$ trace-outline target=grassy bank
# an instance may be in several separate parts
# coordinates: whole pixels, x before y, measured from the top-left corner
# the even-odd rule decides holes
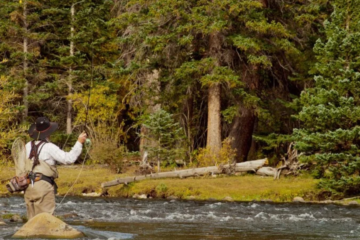
[[[174,197],[185,199],[192,199],[203,200],[212,199],[216,200],[231,199],[235,201],[270,200],[277,202],[284,202],[291,201],[296,196],[302,197],[306,200],[316,200],[316,185],[317,181],[308,176],[294,177],[284,177],[279,180],[275,180],[271,177],[263,177],[249,174],[238,176],[210,176],[182,179],[165,179],[147,180],[125,185],[120,185],[109,188],[105,190],[101,188],[101,183],[134,174],[134,169],[129,169],[126,174],[114,174],[107,167],[99,166],[60,166],[59,171],[60,177],[57,181],[59,195],[67,195],[75,196],[105,193],[111,197],[132,197],[136,194],[145,194],[149,196],[161,198]],[[1,166],[0,169],[0,180],[9,178],[13,176],[15,172],[14,168]],[[8,194],[4,182],[0,187],[0,194]]]

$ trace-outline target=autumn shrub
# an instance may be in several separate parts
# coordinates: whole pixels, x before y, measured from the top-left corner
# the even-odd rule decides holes
[[[12,163],[10,155],[11,144],[16,137],[18,137],[22,127],[16,125],[17,110],[14,103],[17,97],[13,88],[9,85],[8,78],[2,75],[0,77],[0,160],[1,158],[0,164],[7,164]]]
[[[95,142],[91,150],[90,154],[92,161],[92,163],[103,164],[107,164],[115,173],[119,173],[123,172],[124,168],[124,161],[123,161],[126,157],[126,148],[123,146],[117,146],[116,143],[110,142]]]
[[[75,123],[85,123],[84,129],[85,129],[91,142],[91,145],[89,150],[90,160],[88,162],[96,164],[108,164],[114,172],[119,173],[123,171],[124,166],[123,161],[128,154],[127,149],[120,143],[125,141],[125,135],[122,129],[123,124],[118,122],[118,114],[123,106],[118,102],[116,93],[112,87],[105,84],[106,85],[98,85],[92,88],[90,95],[86,92],[75,94],[72,97],[74,102],[74,106],[78,113]]]
[[[197,154],[195,158],[197,163],[199,167],[214,166],[228,164],[230,164],[234,162],[234,158],[236,155],[236,150],[231,147],[231,141],[233,141],[229,138],[225,138],[227,139],[223,140],[221,150],[220,148],[219,154],[215,155],[217,154],[212,153],[211,149],[207,148],[203,148],[199,149]]]

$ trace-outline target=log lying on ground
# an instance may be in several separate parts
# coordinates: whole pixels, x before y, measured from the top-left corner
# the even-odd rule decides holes
[[[135,176],[117,179],[109,182],[102,183],[101,186],[103,188],[114,186],[121,184],[126,184],[131,182],[138,181],[146,179],[171,178],[179,177],[180,178],[209,174],[209,173],[216,174],[222,173],[225,169],[234,168],[234,172],[245,172],[252,171],[256,172],[261,167],[268,164],[267,158],[262,159],[244,162],[233,165],[225,165],[220,168],[216,166],[190,169],[182,170],[178,170],[170,172],[162,172],[139,176]]]
[[[262,167],[258,169],[256,173],[257,175],[266,176],[273,176],[274,176],[274,178],[277,173],[277,169],[272,167]]]

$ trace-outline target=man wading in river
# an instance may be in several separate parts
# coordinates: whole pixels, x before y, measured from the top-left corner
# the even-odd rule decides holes
[[[33,160],[33,165],[29,167],[31,171],[29,175],[31,183],[25,191],[24,197],[26,205],[28,220],[40,213],[45,212],[53,214],[55,207],[55,196],[57,187],[54,179],[58,177],[58,173],[56,167],[56,162],[64,164],[70,164],[74,163],[82,151],[83,144],[87,137],[86,133],[81,133],[79,136],[77,141],[70,152],[65,152],[56,145],[50,142],[49,138],[52,133],[57,130],[58,124],[54,122],[50,122],[45,116],[37,118],[36,123],[31,125],[28,132],[30,137],[34,139],[26,144],[26,155],[28,159]]]

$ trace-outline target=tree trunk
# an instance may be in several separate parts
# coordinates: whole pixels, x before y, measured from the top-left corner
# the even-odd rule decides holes
[[[255,114],[252,106],[247,106],[243,103],[239,103],[238,114],[234,119],[232,127],[229,136],[232,140],[232,148],[236,149],[236,157],[235,155],[236,162],[246,161],[252,142],[252,136],[257,118]],[[243,80],[250,91],[255,92],[259,89],[259,82],[258,67],[256,66],[252,65],[248,68],[244,67],[244,75]]]
[[[208,120],[207,127],[208,125],[207,136],[207,148],[209,148],[212,153],[216,155],[220,153],[219,152],[221,148],[221,127],[220,110],[221,98],[220,100],[221,84],[217,83],[210,86],[208,92]]]
[[[101,184],[101,188],[115,186],[121,184],[125,184],[136,181],[147,179],[170,178],[177,177],[181,178],[207,174],[211,173],[214,174],[218,174],[222,173],[224,168],[234,167],[235,172],[246,172],[250,171],[255,172],[260,168],[268,164],[268,159],[266,158],[264,159],[255,160],[242,163],[239,163],[234,166],[226,165],[221,168],[217,167],[218,166],[208,167],[197,168],[182,170],[178,170],[170,172],[166,172],[151,174],[140,176],[134,176],[123,178],[117,179],[109,182],[105,182]]]
[[[191,87],[188,87],[187,92],[187,97],[183,105],[182,124],[185,130],[187,139],[189,143],[188,149],[189,161],[191,164],[192,162],[192,153],[194,149],[194,140],[192,135],[193,123],[193,105],[194,105],[193,101],[194,101],[192,89]]]
[[[262,167],[258,169],[256,173],[258,175],[267,176],[271,176],[275,177],[277,172],[277,169],[272,167]]]
[[[27,79],[28,63],[27,55],[28,53],[28,47],[27,28],[27,0],[24,0],[23,5],[23,17],[24,31],[25,35],[23,41],[23,50],[24,56],[23,63],[24,79],[23,98],[24,107],[23,114],[23,121],[25,121],[28,115],[28,110],[29,106],[28,99],[29,89],[29,84]]]
[[[69,98],[67,102],[67,109],[66,128],[66,132],[67,134],[71,134],[72,132],[72,99],[71,101],[72,91],[73,78],[72,71],[72,67],[70,67],[69,70],[68,92],[68,98]],[[75,4],[72,4],[71,7],[71,29],[70,52],[70,56],[73,57],[74,55],[74,44],[73,40],[74,34],[74,27],[75,9]]]
[[[268,7],[268,0],[260,0],[260,1],[265,9],[266,8]]]
[[[153,70],[153,72],[149,74],[148,75],[146,79],[145,88],[148,88],[146,89],[153,92],[150,94],[145,95],[144,105],[148,107],[147,108],[146,112],[150,114],[158,111],[161,109],[161,105],[157,103],[158,97],[160,93],[160,84],[158,80],[159,78],[159,71],[157,70]],[[144,146],[155,146],[158,144],[155,142],[151,142],[147,139],[143,137],[140,140],[140,153],[143,158],[145,150]],[[145,126],[141,126],[140,132],[141,131],[141,136],[145,136],[148,134],[148,130]]]
[[[232,148],[236,150],[236,157],[235,155],[236,162],[241,162],[246,161],[252,142],[252,136],[255,124],[256,118],[252,109],[248,109],[243,106],[239,106],[239,114],[241,115],[235,117],[229,136],[232,140]]]
[[[207,128],[208,126],[207,133],[207,147],[214,155],[218,155],[220,151],[221,147],[221,91],[221,87],[220,83],[213,83],[209,86],[208,93],[208,119]],[[221,56],[221,45],[222,41],[221,40],[220,33],[211,33],[209,40],[209,55],[213,58],[215,62],[215,66],[220,66]]]

